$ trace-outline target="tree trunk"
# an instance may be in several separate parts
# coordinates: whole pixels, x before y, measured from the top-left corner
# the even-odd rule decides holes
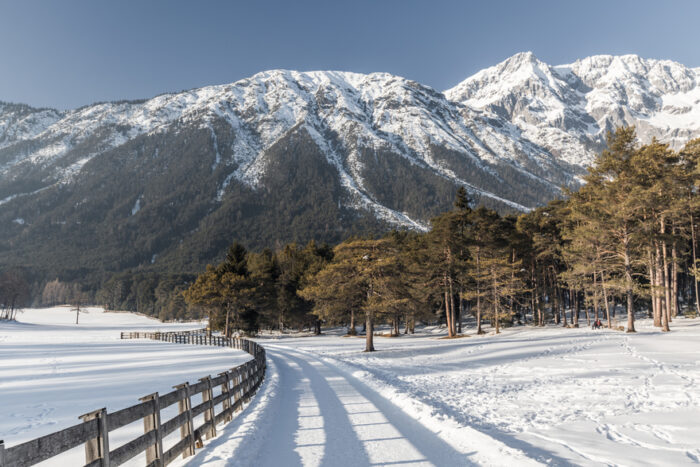
[[[530,305],[533,323],[535,322],[536,316],[536,281],[534,269],[534,263],[531,267],[531,279],[533,287],[532,291],[530,293],[530,300],[531,304]]]
[[[593,288],[594,296],[593,300],[594,310],[594,315],[595,317],[594,322],[597,322],[599,319],[598,295],[597,277],[595,271],[593,274]]]
[[[497,293],[497,289],[496,276],[495,271],[492,271],[493,285],[494,314],[495,324],[496,331],[495,329],[496,334],[500,334],[499,315],[499,309],[498,304],[499,302]]]
[[[658,319],[658,327],[663,327],[662,323],[664,314],[664,295],[662,292],[663,284],[664,286],[663,280],[661,256],[661,248],[659,242],[655,240],[655,247],[656,253],[654,258],[655,268],[655,280],[656,302],[656,309],[658,314],[655,318],[655,326]]]
[[[663,314],[662,331],[666,332],[670,331],[669,324],[671,320],[670,308],[671,306],[671,297],[669,279],[669,270],[667,248],[666,240],[662,238],[661,244],[663,268],[663,280],[665,304]],[[662,237],[665,233],[665,223],[663,219],[661,221],[661,231]]]
[[[367,310],[366,315],[366,345],[365,352],[371,352],[375,350],[373,344],[373,312]]]
[[[628,333],[636,332],[634,324],[634,314],[633,291],[633,286],[632,269],[629,248],[629,235],[626,234],[623,240],[624,254],[625,280],[625,284],[627,300],[627,313],[628,317],[627,330]]]
[[[484,332],[482,329],[482,316],[480,300],[480,296],[478,294],[477,296],[477,311],[476,315],[477,327],[477,334],[483,334]]]
[[[655,270],[652,252],[651,248],[647,248],[647,261],[648,277],[650,288],[651,300],[650,298],[651,307],[649,311],[652,314],[648,314],[649,318],[654,318],[654,324],[656,327],[656,317],[657,315],[655,281]],[[660,326],[660,320],[659,323]]]
[[[445,312],[446,320],[446,324],[448,332],[448,337],[453,337],[452,330],[451,319],[450,306],[449,293],[449,289],[445,286],[444,292]]]
[[[480,249],[481,248],[477,247],[476,252],[476,267],[477,279],[476,283],[477,297],[477,334],[483,334],[482,325],[481,321],[482,317],[480,288],[480,284],[479,280],[480,276]]]
[[[375,350],[373,344],[373,338],[374,330],[373,332],[374,318],[374,312],[369,309],[365,311],[366,319],[366,345],[365,352],[371,352]],[[368,300],[372,297],[373,289],[371,282],[369,288],[367,292],[367,296]]]
[[[457,308],[456,322],[457,324],[457,334],[461,334],[462,332],[462,317],[464,304],[462,287],[460,285],[459,298],[459,304]]]
[[[568,327],[568,324],[566,310],[566,305],[565,301],[566,295],[563,289],[559,287],[558,291],[560,298],[561,308],[563,327]],[[569,309],[570,307],[571,303],[570,305],[569,303]]]
[[[348,332],[349,335],[356,335],[357,333],[355,321],[355,315],[354,310],[355,309],[351,308],[350,313],[350,324]]]
[[[677,247],[677,243],[675,240],[672,244],[671,255],[672,260],[671,269],[671,289],[672,305],[671,309],[672,317],[677,317],[679,309],[678,302],[678,260]]]
[[[449,285],[450,311],[450,334],[452,337],[456,336],[456,316],[454,298],[453,281],[451,276],[448,277]]]
[[[601,283],[605,305],[606,315],[607,320],[609,329],[612,329],[612,325],[611,316],[608,300],[607,291],[604,280],[603,274],[602,272],[598,274],[601,280]]]
[[[511,250],[511,285],[516,283],[515,282],[515,269],[513,266],[515,263],[515,250],[513,247]],[[515,316],[514,309],[514,298],[513,294],[511,294],[509,300],[509,309],[511,314],[511,318]],[[511,321],[512,323],[512,318]]]
[[[552,308],[552,312],[554,316],[555,324],[561,324],[561,308],[560,297],[555,275],[553,268],[550,272],[551,294]]]
[[[695,268],[697,264],[696,243],[696,234],[694,222],[694,217],[692,213],[690,215],[691,232],[692,254],[692,268]],[[697,276],[693,275],[693,279],[695,296],[696,313],[700,316],[700,296]]]

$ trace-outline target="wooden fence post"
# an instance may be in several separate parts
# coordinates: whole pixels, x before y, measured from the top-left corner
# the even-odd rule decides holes
[[[157,392],[140,398],[141,401],[153,401],[153,414],[144,417],[144,435],[154,430],[156,439],[154,444],[150,446],[146,449],[146,461],[149,465],[154,462],[160,467],[164,466],[163,459],[163,455],[162,434],[160,428],[161,424],[160,415],[159,394]]]
[[[208,403],[208,407],[204,413],[204,417],[205,423],[211,421],[211,427],[205,432],[206,439],[210,439],[216,436],[216,422],[214,410],[213,399],[213,393],[211,381],[211,377],[208,376],[204,378],[200,378],[200,382],[201,381],[206,383],[206,389],[202,393],[202,403]]]
[[[191,405],[190,388],[189,383],[184,383],[173,387],[176,389],[184,389],[185,397],[178,401],[178,405],[179,413],[187,413],[186,422],[180,426],[181,439],[189,438],[188,447],[183,452],[183,458],[194,455],[195,449],[194,431],[193,426],[193,419],[191,409]]]
[[[244,364],[241,370],[241,395],[242,403],[246,403],[247,382],[247,364]]]
[[[4,441],[2,440],[0,440],[0,467],[4,467],[5,465],[5,452]]]
[[[231,404],[230,381],[231,372],[227,371],[219,374],[220,376],[224,376],[224,381],[222,384],[222,388],[221,390],[222,394],[227,394],[223,401],[222,409],[225,414],[224,422],[228,422],[232,420],[232,414],[230,410]]]
[[[85,422],[94,419],[98,419],[98,433],[97,437],[90,440],[85,443],[85,447],[86,465],[100,459],[100,465],[104,467],[109,467],[109,431],[107,425],[107,416],[106,407],[86,414],[79,417]]]
[[[247,402],[248,400],[248,392],[250,379],[249,378],[249,370],[250,366],[248,361],[244,364],[243,379],[243,393],[242,398],[243,396],[243,402]]]
[[[258,363],[257,359],[254,359],[253,369],[252,388],[253,390],[257,388],[258,367]]]
[[[240,398],[241,389],[240,382],[241,384],[240,371],[240,367],[232,368],[232,372],[234,380],[234,389],[233,393],[234,401],[234,406],[236,406],[235,412],[241,411],[241,407],[236,405]]]

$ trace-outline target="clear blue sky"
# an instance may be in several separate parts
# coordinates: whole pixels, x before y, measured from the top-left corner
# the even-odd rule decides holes
[[[693,67],[700,67],[700,1],[559,0],[555,1],[438,1],[385,0],[311,1],[296,0],[274,1],[141,1],[0,0],[0,100],[69,109],[96,101],[152,97],[160,93],[234,81],[268,69],[281,68],[303,70],[331,69],[363,72],[384,71],[410,78],[441,90],[449,88],[480,69],[496,63],[517,52],[529,50],[550,64],[566,63],[588,55],[636,53],[647,58],[670,58]]]

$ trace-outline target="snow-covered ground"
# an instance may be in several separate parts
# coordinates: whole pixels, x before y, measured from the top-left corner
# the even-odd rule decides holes
[[[172,331],[201,328],[201,323],[167,324],[137,314],[104,312],[100,309],[90,308],[80,314],[79,324],[75,325],[75,313],[64,307],[47,309],[34,309],[21,312],[15,323],[0,321],[0,438],[10,447],[20,443],[77,424],[81,414],[104,407],[111,411],[137,404],[139,397],[158,391],[162,394],[171,391],[173,385],[220,373],[244,362],[251,357],[242,351],[227,348],[184,345],[145,340],[120,340],[120,331]],[[110,434],[111,449],[143,433],[143,424],[138,422]],[[80,447],[50,461],[46,465],[83,465],[84,449]]]
[[[269,367],[263,386],[248,406],[194,457],[173,464],[262,466],[283,465],[570,465],[691,465],[700,463],[700,319],[675,319],[671,333],[661,333],[645,320],[638,321],[638,334],[604,330],[519,327],[507,329],[500,336],[488,335],[446,340],[439,329],[423,328],[416,335],[397,338],[376,337],[377,353],[363,353],[363,339],[342,337],[339,332],[317,337],[268,336],[258,340],[267,348]],[[119,331],[194,329],[198,324],[164,324],[141,316],[90,309],[75,326],[73,313],[64,308],[27,311],[19,316],[19,323],[0,323],[0,437],[10,446],[76,423],[78,415],[106,405],[109,411],[134,404],[138,397],[235,366],[250,357],[232,349],[179,345],[148,341],[119,341]],[[138,422],[115,433],[113,447],[142,431]],[[72,465],[82,462],[83,450],[79,448],[47,465]]]
[[[363,340],[332,335],[300,338],[259,339],[268,351],[269,365],[267,380],[251,405],[206,448],[190,460],[190,465],[511,465],[687,465],[700,463],[700,319],[675,319],[670,334],[661,333],[646,320],[639,321],[637,335],[605,330],[518,327],[505,330],[500,336],[474,336],[452,340],[440,339],[435,330],[424,330],[414,336],[375,339],[376,354],[362,353]]]

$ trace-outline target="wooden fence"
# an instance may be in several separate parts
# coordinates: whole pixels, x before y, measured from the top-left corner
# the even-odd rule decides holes
[[[202,447],[202,437],[209,439],[216,435],[216,424],[232,420],[234,412],[240,410],[242,405],[250,399],[262,382],[266,366],[265,349],[251,340],[208,335],[201,331],[154,333],[122,332],[121,339],[137,339],[144,338],[184,344],[225,346],[243,350],[252,355],[253,359],[215,377],[207,376],[195,384],[185,383],[175,386],[173,391],[163,395],[155,393],[142,397],[140,403],[115,412],[109,413],[103,408],[81,416],[82,422],[66,429],[8,448],[0,440],[0,467],[18,467],[34,465],[81,445],[85,446],[85,466],[118,466],[146,451],[146,465],[150,467],[165,466],[181,454],[185,457],[193,455],[196,447]],[[135,422],[143,419],[144,434],[114,449],[109,447],[109,432]],[[180,428],[180,440],[167,450],[163,450],[163,438]],[[167,421],[161,421],[161,414],[164,409],[177,403],[178,414]],[[204,421],[200,426],[194,427],[194,418],[203,414]],[[193,406],[193,397],[201,393],[201,403]],[[220,388],[219,394],[214,395],[215,388]]]

